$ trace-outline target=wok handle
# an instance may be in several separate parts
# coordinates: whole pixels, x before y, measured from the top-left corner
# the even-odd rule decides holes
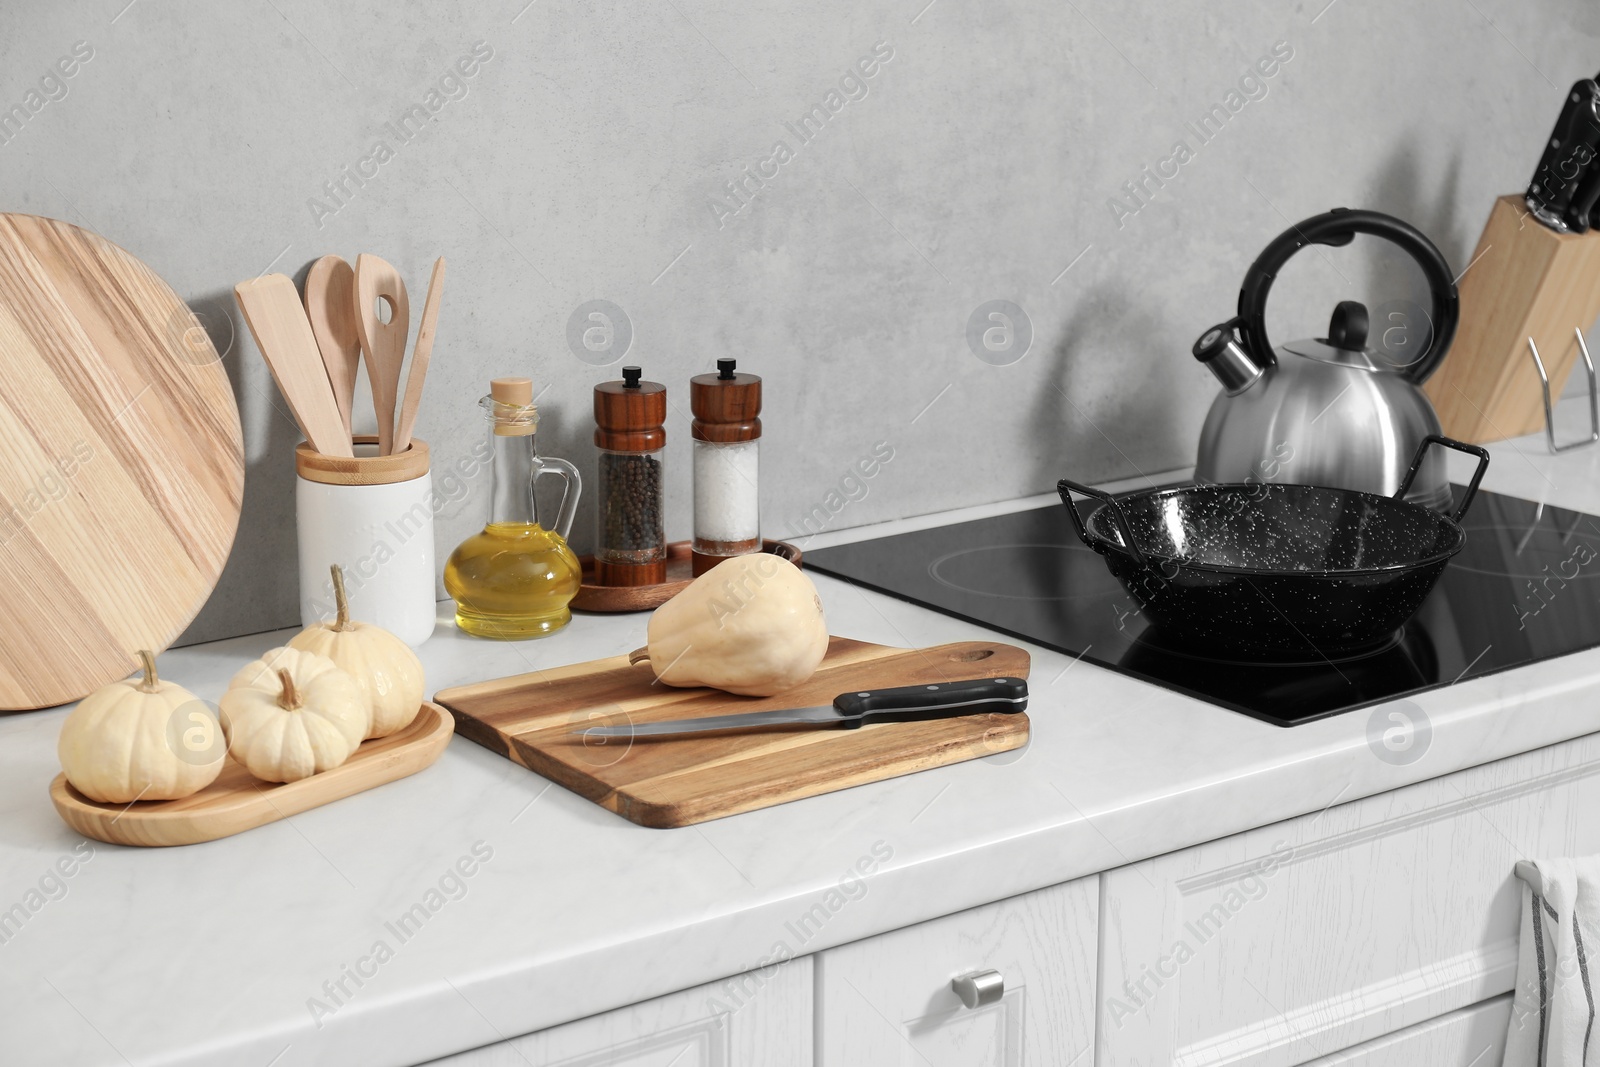
[[[1419,470],[1429,446],[1436,443],[1478,458],[1478,463],[1460,505],[1451,517],[1452,521],[1459,521],[1471,505],[1490,460],[1487,450],[1479,446],[1467,444],[1438,434],[1429,434],[1420,444],[1407,473],[1393,499],[1403,499]]]
[[[1141,568],[1146,565],[1144,555],[1133,538],[1130,527],[1117,501],[1110,493],[1083,485],[1068,479],[1060,479],[1057,487],[1078,535],[1085,545],[1094,548],[1099,548],[1088,534],[1085,523],[1077,510],[1072,496],[1073,492],[1099,501],[1110,510],[1123,542],[1121,546],[1104,541],[1106,547],[1132,558]]]

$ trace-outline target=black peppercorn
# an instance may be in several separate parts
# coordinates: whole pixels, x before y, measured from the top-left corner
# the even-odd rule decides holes
[[[661,462],[652,455],[608,452],[600,456],[601,551],[615,562],[647,562],[662,558],[666,546],[661,505]]]

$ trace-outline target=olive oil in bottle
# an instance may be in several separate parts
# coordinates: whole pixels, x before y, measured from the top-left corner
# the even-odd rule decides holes
[[[580,491],[579,472],[566,460],[538,456],[536,446],[537,411],[533,404],[530,379],[505,378],[491,382],[491,394],[480,401],[489,421],[489,445],[492,457],[492,499],[488,525],[454,549],[444,569],[444,585],[456,602],[456,622],[461,629],[477,636],[513,640],[542,636],[562,628],[570,619],[569,603],[579,591],[582,567],[567,542]],[[538,520],[533,491],[534,481],[543,474],[558,474],[564,481],[563,494],[554,523],[547,529]]]

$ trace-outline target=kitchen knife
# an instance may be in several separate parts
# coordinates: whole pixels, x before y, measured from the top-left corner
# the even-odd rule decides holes
[[[1526,194],[1526,201],[1531,213],[1545,226],[1566,233],[1570,228],[1567,215],[1587,168],[1595,159],[1600,142],[1600,87],[1594,79],[1580,79],[1571,89]]]
[[[1026,710],[1028,695],[1026,680],[1007,677],[847,692],[836,697],[832,705],[755,712],[689,719],[581,728],[571,732],[590,738],[624,738],[686,734],[787,725],[816,725],[853,729],[869,723],[917,721],[985,713],[1014,713]]]

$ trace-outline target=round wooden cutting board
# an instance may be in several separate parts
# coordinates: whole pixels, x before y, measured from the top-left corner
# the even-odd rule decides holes
[[[32,709],[68,702],[135,671],[137,649],[163,650],[186,628],[210,596],[230,550],[240,515],[244,469],[240,421],[229,380],[213,343],[185,303],[146,264],[96,234],[64,222],[26,215],[0,214],[0,710]]]

